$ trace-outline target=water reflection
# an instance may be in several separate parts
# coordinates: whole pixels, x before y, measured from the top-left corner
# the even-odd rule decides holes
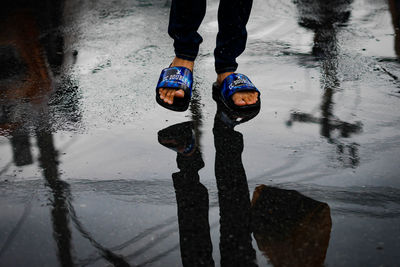
[[[393,27],[394,29],[394,46],[395,52],[399,60],[400,56],[400,1],[398,0],[389,0],[388,3],[389,5],[389,9],[391,14]]]
[[[72,198],[69,185],[60,178],[58,152],[54,143],[53,133],[55,129],[65,128],[69,124],[73,125],[79,122],[80,118],[79,103],[79,91],[75,83],[64,69],[64,37],[61,31],[64,1],[18,1],[1,7],[0,15],[0,113],[0,135],[4,136],[9,139],[13,153],[13,163],[17,166],[24,166],[34,164],[35,160],[32,154],[32,145],[31,140],[35,138],[39,153],[38,162],[47,186],[51,192],[51,218],[53,230],[53,235],[57,248],[58,261],[61,266],[74,266],[71,224],[72,222],[80,234],[90,242],[103,258],[116,266],[130,266],[121,256],[113,253],[96,242],[80,222],[72,205]],[[51,117],[57,117],[59,125],[55,125]],[[1,250],[3,254],[7,247]]]
[[[75,227],[82,236],[88,240],[104,259],[116,266],[130,266],[123,257],[114,253],[97,242],[85,228],[78,218],[72,203],[72,196],[70,190],[69,184],[60,179],[58,167],[59,162],[57,158],[58,154],[54,146],[53,137],[51,133],[45,130],[36,133],[37,141],[40,153],[39,161],[47,186],[51,189],[52,195],[51,204],[52,208],[51,213],[51,217],[53,228],[53,236],[56,242],[58,248],[57,253],[58,259],[61,266],[74,266],[72,251],[72,239],[71,235],[70,224],[73,223]]]
[[[204,167],[204,163],[202,159],[200,148],[197,143],[194,131],[194,123],[190,121],[171,126],[162,130],[158,134],[159,142],[163,145],[177,151],[177,165],[180,171],[172,175],[177,202],[181,257],[184,266],[213,266],[214,262],[212,258],[212,247],[210,233],[210,228],[208,218],[209,201],[207,189],[200,183],[199,170]]]
[[[199,144],[200,133],[195,126],[199,124],[200,113],[198,107],[193,105],[195,120],[174,125],[158,132],[159,143],[177,152],[177,165],[180,171],[172,175],[177,202],[181,255],[183,266],[214,266],[214,261],[212,257],[212,247],[208,217],[209,205],[208,191],[204,185],[200,183],[199,170],[204,167]],[[243,150],[243,135],[233,130],[237,118],[231,118],[219,107],[215,116],[213,132],[216,152],[215,173],[217,182],[220,211],[220,242],[221,266],[256,266],[255,252],[251,243],[250,220],[250,201],[247,181],[241,158],[241,154]],[[257,115],[258,111],[248,118],[242,121],[249,120]]]
[[[320,134],[328,140],[328,142],[336,145],[337,160],[342,163],[344,167],[349,167],[356,168],[359,164],[358,143],[345,143],[340,139],[349,137],[362,131],[362,126],[361,122],[356,122],[352,123],[340,120],[334,113],[334,102],[333,98],[336,92],[340,91],[340,81],[338,77],[339,46],[337,38],[338,33],[341,27],[345,27],[349,19],[352,0],[338,0],[327,2],[300,0],[295,1],[299,14],[299,25],[313,31],[314,33],[314,44],[311,52],[320,63],[321,75],[321,88],[324,90],[320,107],[321,113],[321,118],[309,113],[297,111],[292,112],[290,118],[286,124],[291,127],[294,122],[311,123],[315,123],[320,125]]]
[[[304,196],[293,190],[285,190],[261,185],[256,188],[251,202],[245,170],[241,158],[244,147],[242,134],[233,129],[237,125],[253,118],[258,114],[258,110],[246,117],[231,114],[219,106],[214,120],[213,134],[216,153],[215,160],[215,175],[217,184],[220,215],[220,241],[219,246],[221,266],[257,266],[256,254],[252,244],[252,232],[256,240],[258,247],[274,266],[323,266],[329,242],[331,227],[330,209],[328,205]],[[161,144],[177,152],[177,165],[180,170],[172,175],[177,202],[181,257],[183,266],[215,266],[212,256],[213,249],[210,234],[210,226],[208,217],[209,207],[208,189],[200,182],[199,170],[203,168],[204,164],[198,144],[195,125],[194,121],[189,121],[170,126],[158,132],[158,139]]]
[[[261,185],[255,189],[252,200],[252,228],[258,247],[270,261],[275,266],[324,266],[325,257],[327,252],[332,224],[330,214],[330,209],[328,205],[305,196],[293,190],[287,190]]]
[[[255,250],[253,249],[252,244],[250,225],[250,200],[247,180],[241,157],[244,147],[242,134],[236,131],[228,124],[224,122],[225,117],[222,111],[217,112],[215,117],[213,130],[214,136],[214,143],[216,152],[215,159],[215,174],[217,183],[220,212],[220,242],[221,266],[257,266]]]
[[[64,11],[64,1],[41,1],[37,3],[33,1],[19,1],[2,6],[0,13],[0,112],[0,135],[15,135],[23,129],[28,132],[31,128],[47,127],[63,129],[78,124],[81,118],[79,103],[79,90],[76,82],[69,73],[68,64],[65,59],[64,46],[64,34],[62,30],[62,15]],[[52,119],[57,117],[57,121]],[[41,122],[43,118],[45,123]]]

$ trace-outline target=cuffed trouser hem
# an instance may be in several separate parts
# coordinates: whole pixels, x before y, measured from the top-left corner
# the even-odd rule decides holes
[[[228,72],[235,72],[237,70],[237,66],[232,66],[230,67],[226,67],[218,68],[216,67],[215,69],[217,74],[220,74]]]
[[[179,53],[175,51],[175,53],[176,57],[182,59],[186,60],[193,61],[196,59],[196,56],[184,54]]]

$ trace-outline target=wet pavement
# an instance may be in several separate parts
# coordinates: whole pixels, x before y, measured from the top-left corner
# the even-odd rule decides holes
[[[0,266],[308,266],[398,266],[400,259],[400,89],[399,74],[400,41],[399,25],[400,3],[396,1],[337,0],[324,4],[315,0],[255,1],[248,28],[249,35],[247,49],[239,59],[239,71],[248,75],[261,91],[262,107],[258,114],[240,121],[218,106],[212,98],[211,84],[215,79],[212,52],[215,44],[217,1],[208,1],[208,10],[200,31],[204,39],[194,71],[195,87],[192,104],[187,112],[177,113],[159,107],[155,101],[155,84],[161,71],[172,59],[172,41],[166,33],[170,2],[153,0],[73,1],[12,1],[2,4],[0,26]]]

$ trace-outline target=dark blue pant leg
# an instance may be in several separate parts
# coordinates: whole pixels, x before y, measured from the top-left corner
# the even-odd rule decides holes
[[[245,49],[247,38],[246,24],[247,24],[250,14],[253,0],[220,0],[220,3],[218,11],[218,16],[219,32],[217,36],[217,44],[214,52],[215,60],[215,68],[217,73],[232,72],[236,71],[238,66],[236,59]]]
[[[205,15],[206,9],[206,0],[172,0],[168,32],[174,40],[175,55],[180,58],[194,61],[198,53],[200,43],[204,41],[197,31]]]

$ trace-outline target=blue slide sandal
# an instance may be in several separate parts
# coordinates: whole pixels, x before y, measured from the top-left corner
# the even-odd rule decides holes
[[[229,110],[239,112],[245,112],[250,110],[259,109],[260,107],[260,92],[254,85],[247,76],[242,74],[234,73],[224,79],[221,85],[219,85],[215,82],[213,85],[213,94],[214,100],[222,102]],[[241,92],[242,91],[258,92],[258,99],[256,103],[249,105],[239,106],[234,103],[232,99],[232,95],[237,92]]]
[[[184,111],[188,109],[188,108],[192,93],[193,77],[192,71],[185,67],[170,67],[162,70],[156,89],[156,100],[158,104],[168,109],[175,111]],[[177,90],[182,89],[184,92],[184,98],[179,98],[175,97],[173,104],[166,103],[160,98],[159,91],[160,88],[168,88]]]

